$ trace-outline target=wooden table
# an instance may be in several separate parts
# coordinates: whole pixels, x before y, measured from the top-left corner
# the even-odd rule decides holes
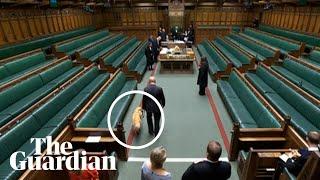
[[[166,48],[162,48],[159,55],[158,60],[160,63],[160,73],[190,73],[192,74],[194,72],[193,63],[195,60],[195,55],[192,49],[190,48],[179,49],[173,48],[170,49]]]
[[[194,70],[193,65],[193,61],[194,63],[195,59],[163,59],[159,58],[160,66],[160,73],[189,73],[193,74]]]

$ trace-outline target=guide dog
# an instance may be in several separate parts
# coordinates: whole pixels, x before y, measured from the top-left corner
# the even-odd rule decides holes
[[[141,121],[143,117],[143,109],[140,106],[136,107],[136,108],[133,113],[132,120],[132,129],[134,133],[138,134],[140,133],[141,125]]]

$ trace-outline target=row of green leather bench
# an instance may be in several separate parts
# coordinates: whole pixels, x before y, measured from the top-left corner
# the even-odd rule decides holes
[[[233,45],[227,40],[223,38],[219,37],[217,37],[212,43],[232,62],[233,66],[243,71],[247,69],[255,67],[254,66],[255,60],[252,56]]]
[[[76,54],[76,59],[79,61],[88,61],[88,63],[97,62],[99,58],[118,46],[127,39],[126,38],[123,34],[117,34],[113,36],[107,36],[111,38],[109,38],[105,39],[105,40],[98,43],[92,45],[92,46],[82,50],[83,51],[77,51]]]
[[[146,70],[146,63],[147,65],[145,54],[145,49],[147,46],[147,41],[143,41],[139,46],[132,54],[124,63],[123,66],[123,70],[127,75],[131,75],[135,77],[138,81],[139,82],[141,81],[144,74]]]
[[[139,42],[135,36],[124,43],[118,48],[105,56],[101,57],[100,56],[99,63],[101,68],[106,69],[110,72],[115,72],[118,68],[122,67],[123,64],[129,55],[138,47],[141,42],[140,40]]]
[[[292,39],[298,41],[306,43],[309,49],[310,48],[319,47],[320,45],[320,38],[315,36],[310,35],[290,30],[283,29],[265,25],[261,24],[260,26],[259,24],[259,30],[267,32],[284,37]]]
[[[69,60],[65,60],[49,69],[33,76],[0,92],[0,127],[4,125],[38,101],[47,95],[83,69],[83,65],[76,66]]]
[[[299,134],[304,138],[309,131],[320,131],[320,122],[317,117],[320,117],[320,109],[318,104],[310,99],[302,92],[296,89],[295,89],[283,80],[279,79],[281,77],[276,77],[276,72],[270,68],[262,64],[257,67],[256,72],[246,72],[245,76],[255,87],[282,116],[287,116],[291,117],[290,123]]]
[[[319,48],[315,48],[317,49],[312,50],[309,54],[302,56],[302,60],[304,60],[318,67],[320,67],[320,50]]]
[[[280,39],[279,37],[275,37],[271,34],[261,31],[256,30],[251,28],[245,28],[243,32],[241,34],[246,36],[248,39],[252,39],[256,41],[260,41],[260,42],[270,46],[274,48],[276,48],[280,50],[281,54],[285,55],[289,54],[294,56],[297,57],[304,51],[304,45],[299,43],[300,42],[293,42],[287,39],[288,40]]]
[[[73,56],[76,51],[79,51],[88,47],[90,47],[95,44],[103,41],[109,38],[110,34],[108,30],[104,29],[101,30],[92,32],[83,36],[77,37],[61,42],[52,45],[52,49],[54,54],[59,57],[70,56],[74,57]]]
[[[281,66],[277,65],[275,65],[271,66],[271,68],[293,83],[310,94],[316,98],[320,100],[320,68],[316,69],[312,69],[311,67],[307,67],[307,65],[302,61],[293,57],[289,58],[285,58]]]
[[[264,63],[269,65],[278,60],[279,56],[280,56],[280,52],[279,50],[275,50],[273,49],[258,43],[247,38],[238,33],[232,33],[225,37],[227,39],[243,50],[254,56],[257,62],[264,62]]]
[[[231,71],[232,64],[227,57],[226,57],[221,53],[219,51],[210,41],[206,40],[204,40],[204,41],[197,45],[197,49],[201,57],[206,57],[208,61],[209,65],[209,72],[211,76],[216,77],[213,79],[218,79],[220,75],[226,75],[230,73]]]
[[[281,126],[276,116],[265,106],[260,98],[258,98],[252,90],[243,79],[242,75],[237,70],[233,70],[230,75],[228,79],[221,79],[217,81],[217,88],[220,95],[234,123],[239,123],[240,128],[280,128]]]
[[[11,45],[7,45],[2,47],[0,47],[0,59],[6,58],[12,56],[22,53],[26,52],[40,48],[47,48],[51,46],[53,44],[68,39],[88,33],[89,33],[95,30],[95,28],[93,27],[85,27],[87,28],[82,28],[62,33],[56,34],[52,34],[29,40],[19,43]]]
[[[91,102],[89,107],[86,107],[85,111],[79,111],[86,113],[81,114],[78,119],[75,119],[76,127],[81,128],[108,128],[107,123],[107,117],[109,109],[114,100],[120,95],[128,91],[135,90],[137,87],[137,81],[132,79],[128,79],[124,73],[118,70],[113,76],[111,81],[109,85],[99,93],[99,96]],[[128,108],[132,100],[133,96],[132,94],[120,99],[115,105],[112,111],[111,116],[111,120],[110,118],[112,128],[116,128],[117,124],[120,122],[122,123],[123,119]]]
[[[43,138],[47,136],[52,136],[53,140],[67,124],[67,117],[71,116],[81,109],[82,106],[101,88],[103,84],[107,82],[109,78],[109,74],[99,70],[96,66],[91,66],[83,70],[65,87],[39,107],[33,110],[11,129],[5,133],[0,138],[0,179],[16,179],[21,175],[22,171],[13,170],[10,165],[9,160],[11,154],[16,151],[22,151],[26,153],[26,156],[30,156],[35,153],[34,144],[30,144],[30,138],[34,137]],[[26,157],[17,156],[17,161],[21,161],[26,159]],[[44,148],[45,144],[41,147]]]
[[[1,61],[0,62],[0,86],[4,84],[8,83],[13,80],[15,80],[30,73],[30,72],[35,71],[43,67],[45,67],[49,65],[53,62],[54,58],[47,58],[44,52],[39,49],[31,52],[25,53],[24,53],[20,55],[5,59]]]

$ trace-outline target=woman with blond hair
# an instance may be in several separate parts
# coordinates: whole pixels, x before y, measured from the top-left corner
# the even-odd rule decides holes
[[[150,160],[143,163],[145,164],[142,165],[141,176],[141,180],[171,180],[171,174],[164,169],[163,166],[164,163],[167,157],[165,148],[161,147],[157,147],[151,151],[150,158]]]

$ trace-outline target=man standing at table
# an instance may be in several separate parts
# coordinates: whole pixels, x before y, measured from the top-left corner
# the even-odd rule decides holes
[[[160,110],[156,103],[150,98],[146,96],[143,96],[142,103],[142,107],[147,113],[147,119],[149,134],[152,135],[156,136],[158,134],[160,127],[160,121],[161,115]],[[149,82],[147,86],[144,90],[146,92],[150,94],[158,100],[162,107],[166,106],[165,105],[165,97],[162,88],[156,85],[156,80],[154,76],[152,76],[149,78]],[[154,126],[153,123],[153,119],[154,117]]]

